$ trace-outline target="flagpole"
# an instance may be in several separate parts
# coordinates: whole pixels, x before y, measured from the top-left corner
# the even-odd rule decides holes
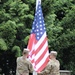
[[[39,1],[41,5],[41,0],[36,0],[36,12],[37,10],[38,3]]]

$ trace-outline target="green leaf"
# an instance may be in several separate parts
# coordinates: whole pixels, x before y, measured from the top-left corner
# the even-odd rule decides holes
[[[0,49],[6,51],[8,48],[5,41],[1,38],[0,39]]]

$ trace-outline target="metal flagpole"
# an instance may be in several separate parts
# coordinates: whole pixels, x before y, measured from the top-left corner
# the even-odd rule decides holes
[[[41,0],[36,0],[36,9],[37,11],[38,2],[42,3],[41,2]]]
[[[33,71],[33,75],[38,75],[36,71]]]

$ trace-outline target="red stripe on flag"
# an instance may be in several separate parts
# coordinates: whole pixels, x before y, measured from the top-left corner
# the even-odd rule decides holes
[[[30,61],[32,62],[33,63],[34,63],[34,59]]]
[[[34,51],[33,49],[32,51],[31,51],[29,56],[32,57],[35,52]]]
[[[35,42],[35,34],[31,34],[29,40],[28,45],[28,49],[31,50],[32,50],[33,45]]]

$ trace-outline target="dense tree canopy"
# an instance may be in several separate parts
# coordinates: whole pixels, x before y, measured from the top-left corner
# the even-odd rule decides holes
[[[75,59],[74,61],[75,55],[75,0],[41,0],[42,2],[42,9],[45,22],[47,35],[48,37],[48,43],[50,52],[52,50],[56,50],[58,53],[58,58],[61,64],[61,69],[63,69],[72,70],[72,74],[74,75],[75,74],[74,69],[75,71]],[[15,55],[11,55],[16,58],[16,57],[21,56],[22,49],[25,47],[27,47],[27,45],[30,33],[32,27],[32,23],[34,18],[35,11],[35,7],[36,3],[35,0],[0,0],[0,55],[4,54],[4,52],[6,52],[10,54],[14,54]],[[1,69],[1,65],[0,67]]]

